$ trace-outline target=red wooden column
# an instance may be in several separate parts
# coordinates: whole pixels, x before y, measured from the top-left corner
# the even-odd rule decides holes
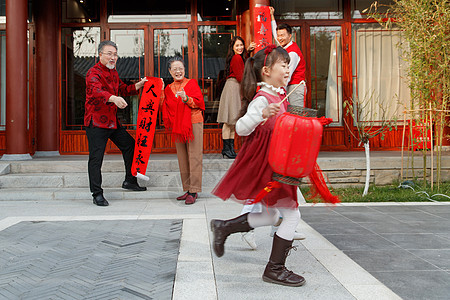
[[[244,40],[246,42],[246,46],[247,46],[253,41],[252,26],[252,22],[250,16],[250,10],[247,10],[242,13],[241,22],[241,27],[240,32],[241,30],[241,36]]]
[[[58,99],[57,94],[57,42],[58,16],[56,0],[38,0],[33,3],[36,31],[36,119],[37,117],[36,138],[37,146],[35,156],[42,156],[59,155],[58,146],[58,134],[57,103]]]
[[[6,30],[6,152],[1,159],[6,160],[18,160],[31,159],[28,147],[27,120],[27,23],[28,11],[27,0],[6,0],[6,17],[7,21]]]

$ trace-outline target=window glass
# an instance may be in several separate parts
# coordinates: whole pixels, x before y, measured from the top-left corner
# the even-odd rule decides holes
[[[301,43],[301,27],[292,27],[292,41],[293,41],[299,46],[300,50],[302,46]]]
[[[0,32],[0,131],[6,130],[6,31],[2,30]],[[27,93],[27,129],[29,129],[30,123],[29,115],[30,109],[30,92],[29,88],[30,84],[30,69],[29,46],[29,31],[27,31]]]
[[[343,7],[342,0],[308,0],[296,1],[276,0],[272,0],[271,4],[275,9],[275,18],[278,19],[343,19]]]
[[[226,80],[225,75],[225,64],[228,47],[230,40],[235,34],[235,26],[198,26],[198,43],[199,47],[198,56],[199,54],[198,63],[199,85],[203,92],[205,103],[205,110],[204,119],[205,127],[217,127],[217,115],[221,93]],[[246,47],[250,44],[246,40]]]
[[[125,1],[121,0],[108,0],[108,22],[112,23],[133,22],[143,23],[152,22],[189,22],[191,19],[191,1],[185,0],[171,0],[170,2],[153,0],[146,1],[138,0],[129,0]]]
[[[174,81],[168,70],[168,62],[170,58],[177,57],[182,57],[185,64],[185,76],[189,78],[188,39],[188,29],[158,29],[154,31],[154,76],[157,77],[163,78],[164,82],[166,86]]]
[[[310,35],[311,51],[311,90],[312,108],[318,109],[318,117],[324,116],[333,119],[332,125],[341,125],[342,117],[342,62],[341,39],[341,27],[311,27]]]
[[[62,35],[61,39],[62,43],[62,130],[78,130],[82,129],[84,117],[84,109],[86,97],[85,92],[86,88],[85,79],[87,71],[98,61],[98,57],[97,50],[100,39],[100,27],[86,27],[82,28],[62,28]]]
[[[385,30],[376,24],[354,24],[352,28],[353,84],[353,98],[358,98],[360,103],[364,103],[363,111],[361,116],[364,121],[380,121],[380,118],[383,114],[383,110],[386,111],[386,119],[392,119],[396,117],[402,117],[402,107],[410,102],[410,91],[406,79],[407,65],[401,57],[401,53],[397,45],[404,41],[400,30]]]
[[[221,20],[236,21],[236,0],[218,0],[214,1],[214,5],[210,5],[213,3],[209,0],[198,0],[198,21],[217,21]]]
[[[117,69],[120,79],[127,85],[136,83],[145,76],[144,45],[144,30],[111,30],[111,40],[117,44],[119,57],[117,61]],[[129,129],[135,129],[136,127],[139,102],[138,95],[124,97],[128,104],[128,106],[124,109],[119,109],[117,115],[121,123]]]
[[[6,0],[0,0],[0,24],[6,24]],[[28,21],[31,22],[32,20],[32,4],[33,6],[32,0],[28,0]]]
[[[370,7],[374,1],[372,0],[351,0],[351,2],[352,18],[357,19],[363,19],[367,18],[367,12],[364,12],[365,9],[370,8]],[[387,9],[387,5],[393,4],[395,2],[392,0],[378,0],[378,11],[381,15],[382,14],[386,13]]]
[[[99,22],[100,1],[92,0],[62,0],[61,3],[62,23],[80,23]]]

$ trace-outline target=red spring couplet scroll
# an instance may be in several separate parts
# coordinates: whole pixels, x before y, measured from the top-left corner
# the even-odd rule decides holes
[[[272,39],[271,20],[269,6],[259,6],[254,8],[254,31],[255,43],[257,44],[255,49],[255,53],[260,50],[265,48],[267,45],[272,44]]]
[[[132,167],[131,166],[132,175],[140,179],[149,180],[149,178],[145,175],[150,154],[151,154],[157,119],[159,104],[163,83],[161,78],[147,77],[148,81],[145,83],[139,105],[136,134],[136,139]]]

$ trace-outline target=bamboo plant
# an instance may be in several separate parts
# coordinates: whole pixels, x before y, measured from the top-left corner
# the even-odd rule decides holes
[[[435,141],[437,153],[437,176],[436,180],[438,187],[441,181],[441,166],[442,144],[445,137],[444,130],[448,125],[450,89],[450,0],[393,0],[390,5],[383,5],[375,2],[366,10],[368,17],[374,19],[388,30],[394,24],[401,29],[407,43],[398,45],[402,51],[403,57],[409,64],[408,76],[411,93],[411,101],[409,110],[418,112],[415,117],[418,121],[427,123],[428,117],[433,120],[435,136],[430,137]],[[425,148],[422,153],[424,158],[424,170],[426,170],[426,158],[427,152]],[[429,128],[423,126],[425,138]]]

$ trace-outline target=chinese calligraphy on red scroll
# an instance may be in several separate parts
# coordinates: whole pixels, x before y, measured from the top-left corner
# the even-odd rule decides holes
[[[255,53],[260,50],[265,48],[267,45],[272,43],[272,39],[271,22],[270,15],[269,6],[261,6],[255,7],[254,14],[255,19],[254,22],[254,31],[255,41],[257,45],[255,49]]]
[[[132,175],[145,180],[149,179],[145,175],[149,158],[151,151],[155,132],[159,103],[163,84],[161,78],[147,77],[148,81],[145,83],[139,105],[136,134],[136,141],[132,166]]]

